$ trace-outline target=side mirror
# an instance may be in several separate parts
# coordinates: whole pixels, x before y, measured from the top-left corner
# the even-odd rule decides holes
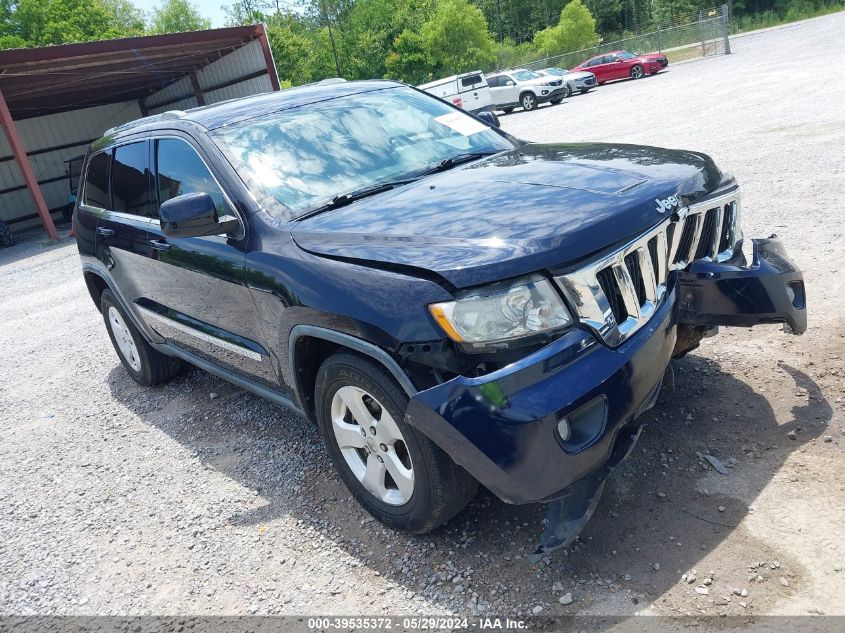
[[[506,86],[514,86],[516,85],[514,81],[510,80],[509,79],[506,83]]]
[[[490,111],[484,111],[477,113],[477,117],[492,127],[499,128],[500,124],[499,120],[495,113]]]
[[[235,231],[238,226],[237,218],[230,216],[219,217],[212,197],[207,193],[189,193],[168,200],[160,206],[160,224],[165,235],[171,237],[193,237],[224,234]]]

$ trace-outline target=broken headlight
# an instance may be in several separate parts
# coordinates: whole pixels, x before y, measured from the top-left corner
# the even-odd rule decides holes
[[[428,309],[450,339],[476,349],[509,347],[514,341],[535,335],[550,333],[570,325],[573,320],[563,302],[549,282],[541,278],[525,278],[507,282],[499,283],[465,292],[458,296],[455,301],[431,304]]]

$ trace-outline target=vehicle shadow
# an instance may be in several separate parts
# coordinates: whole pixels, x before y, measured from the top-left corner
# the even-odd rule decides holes
[[[262,525],[288,515],[331,539],[340,548],[399,587],[424,597],[430,606],[469,614],[478,610],[507,615],[527,614],[532,605],[545,604],[542,618],[592,610],[597,614],[626,615],[648,606],[678,584],[680,573],[697,566],[732,533],[793,451],[820,435],[833,412],[814,382],[803,372],[783,364],[767,384],[785,394],[807,389],[807,396],[789,412],[776,414],[765,397],[716,362],[692,354],[670,366],[657,406],[642,417],[647,429],[631,456],[611,477],[598,508],[573,548],[553,553],[536,566],[523,558],[535,548],[544,515],[543,506],[509,506],[484,491],[446,527],[424,536],[407,535],[382,528],[360,509],[335,475],[317,431],[310,422],[198,370],[191,370],[160,390],[152,401],[117,365],[107,376],[114,398],[151,426],[159,429],[194,453],[203,463],[257,493],[268,502],[256,510],[229,518],[234,525]],[[737,587],[745,582],[747,560],[772,560],[765,544],[745,541],[733,569],[719,569],[723,581],[736,576]],[[741,495],[724,495],[708,484],[708,477],[721,477],[725,485],[743,489]],[[719,474],[697,454],[714,456],[727,467],[727,475]],[[575,593],[575,603],[565,607],[557,603],[562,590]],[[460,573],[467,588],[456,591],[451,579]]]

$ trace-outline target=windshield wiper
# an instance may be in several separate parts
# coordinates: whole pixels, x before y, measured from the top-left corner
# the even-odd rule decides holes
[[[423,172],[426,174],[436,173],[450,169],[458,165],[488,156],[499,153],[499,151],[480,151],[476,152],[470,152],[460,153],[443,160],[437,165]]]
[[[357,200],[390,190],[398,186],[411,183],[417,180],[417,178],[410,178],[399,180],[374,184],[354,191],[337,195],[328,202],[298,217],[297,220],[305,219],[321,213],[347,205]]]

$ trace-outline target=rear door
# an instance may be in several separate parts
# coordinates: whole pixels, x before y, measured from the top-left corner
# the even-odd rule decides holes
[[[266,350],[257,341],[258,313],[245,281],[245,255],[243,250],[247,227],[246,220],[227,196],[201,149],[186,136],[175,135],[150,140],[156,214],[161,204],[179,195],[201,192],[210,194],[218,209],[218,216],[234,215],[242,220],[239,235],[173,238],[165,236],[158,221],[151,226],[151,256],[157,275],[158,287],[152,300],[143,307],[155,330],[174,345],[235,373],[247,375],[277,386],[277,375],[271,367]]]
[[[151,202],[150,173],[147,161],[148,141],[144,139],[119,145],[114,148],[93,154],[88,161],[80,203],[80,217],[84,213],[97,218],[94,239],[94,249],[98,260],[105,266],[116,285],[117,291],[131,310],[139,317],[136,306],[155,289],[155,274],[150,264],[149,251]]]

